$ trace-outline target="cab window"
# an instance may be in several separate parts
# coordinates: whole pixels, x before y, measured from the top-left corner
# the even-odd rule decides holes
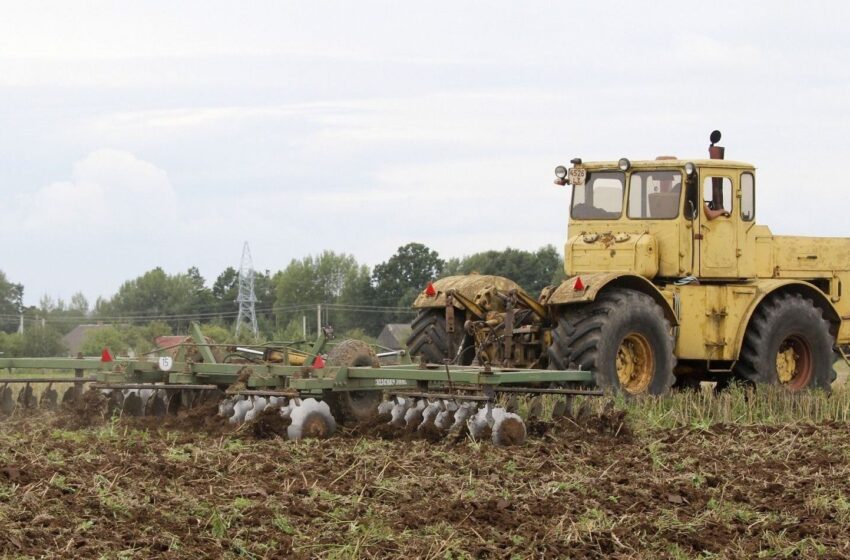
[[[630,178],[629,189],[628,217],[634,219],[669,219],[676,218],[679,212],[682,189],[682,174],[677,171],[650,171],[633,173]]]
[[[624,196],[624,174],[620,172],[593,172],[586,175],[585,185],[576,185],[573,189],[571,215],[573,219],[616,219],[621,216]]]
[[[708,210],[732,212],[732,181],[727,177],[707,177],[704,182],[703,193],[704,201]]]
[[[748,222],[753,220],[755,216],[754,197],[755,197],[754,186],[754,176],[750,173],[743,173],[741,176],[741,220]]]

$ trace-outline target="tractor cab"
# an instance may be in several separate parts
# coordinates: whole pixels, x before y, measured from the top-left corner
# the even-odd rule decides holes
[[[755,243],[751,230],[755,224],[754,191],[755,179],[754,168],[749,164],[724,160],[724,148],[715,145],[721,134],[716,131],[711,135],[710,159],[684,160],[665,155],[654,160],[634,161],[583,162],[580,158],[573,159],[571,169],[560,165],[556,170],[556,184],[572,186],[568,239],[565,249],[565,264],[568,274],[595,272],[634,272],[649,279],[694,276],[701,278],[734,279],[755,276],[755,258],[743,259],[744,253],[753,256]]]

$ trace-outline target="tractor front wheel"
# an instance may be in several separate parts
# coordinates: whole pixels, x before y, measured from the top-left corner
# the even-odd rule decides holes
[[[645,394],[659,395],[668,392],[675,381],[673,371],[676,363],[670,325],[657,303],[648,295],[628,289],[612,289],[602,293],[592,302],[563,308],[549,350],[549,369],[568,369],[578,367],[593,372],[597,385],[601,388],[632,395]]]

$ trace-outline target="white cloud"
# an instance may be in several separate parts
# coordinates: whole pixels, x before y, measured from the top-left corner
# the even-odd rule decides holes
[[[13,219],[5,223],[6,229],[53,237],[68,243],[75,240],[66,236],[70,230],[87,237],[102,232],[104,228],[115,228],[109,235],[120,234],[121,230],[150,226],[153,220],[171,220],[176,215],[177,197],[165,171],[124,151],[100,148],[74,164],[70,180],[56,181],[31,193],[20,194],[17,198],[16,208],[12,211]]]

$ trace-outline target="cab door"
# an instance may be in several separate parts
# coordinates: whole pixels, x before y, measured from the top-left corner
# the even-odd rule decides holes
[[[698,213],[699,227],[698,239],[700,247],[700,277],[709,278],[739,278],[738,263],[738,244],[739,220],[735,195],[738,191],[738,176],[728,170],[705,168],[700,173],[701,208]]]

